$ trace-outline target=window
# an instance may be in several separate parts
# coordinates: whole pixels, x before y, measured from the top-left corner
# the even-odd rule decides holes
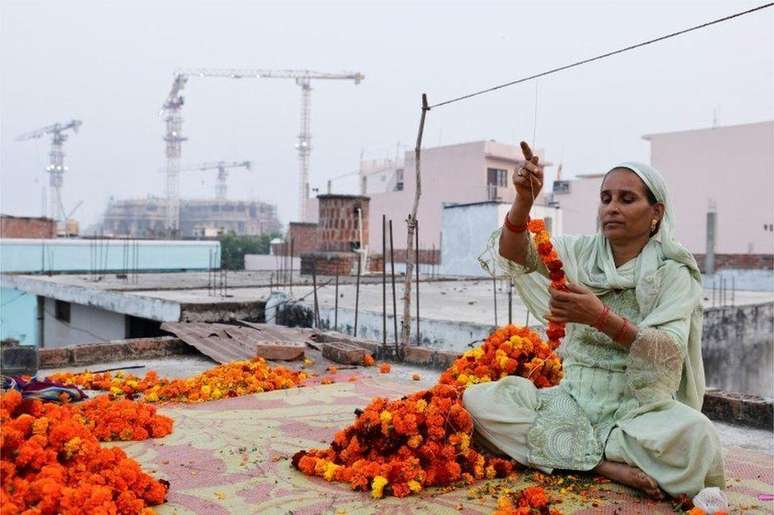
[[[507,187],[507,171],[503,169],[487,168],[487,184],[492,185],[499,187]]]
[[[71,306],[69,302],[59,301],[61,300],[55,300],[55,318],[60,321],[70,323],[71,317]]]

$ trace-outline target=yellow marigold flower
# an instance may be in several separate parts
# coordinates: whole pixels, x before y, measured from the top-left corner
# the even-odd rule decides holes
[[[494,479],[496,476],[496,471],[493,465],[491,465],[491,464],[487,466],[485,470],[487,479]]]
[[[327,462],[323,475],[324,479],[328,481],[333,481],[335,474],[336,470],[342,467],[332,462]]]
[[[427,406],[427,402],[423,399],[419,399],[416,403],[416,411],[419,413],[423,413],[425,410]]]
[[[49,421],[47,417],[42,417],[35,420],[32,425],[32,430],[33,434],[38,435],[46,435],[49,424]]]
[[[222,398],[223,394],[221,390],[217,388],[215,388],[212,392],[211,397],[214,399],[218,399]]]
[[[460,374],[457,378],[457,380],[459,383],[464,385],[469,383],[470,381],[469,377],[465,374]]]
[[[484,356],[484,352],[482,347],[478,347],[474,349],[473,350],[473,354],[474,358],[479,359]]]
[[[144,396],[144,400],[147,402],[158,402],[159,400],[158,393],[155,391],[151,391]]]
[[[408,439],[407,444],[410,448],[416,448],[421,444],[422,440],[422,436],[417,434],[412,436]]]
[[[470,444],[470,436],[464,433],[459,433],[460,437],[460,442],[459,447],[460,451],[465,451],[469,448]]]
[[[117,395],[121,395],[123,394],[123,390],[120,388],[116,386],[111,386],[110,391],[112,394]]]
[[[422,489],[422,484],[415,480],[411,480],[406,483],[409,488],[413,493],[417,493],[421,491]]]
[[[77,453],[80,448],[82,442],[80,437],[74,437],[66,442],[64,445],[64,450],[67,458],[69,459],[73,454]]]
[[[202,395],[209,396],[211,392],[211,389],[209,385],[204,385],[201,387],[201,391]]]
[[[392,420],[392,413],[387,410],[383,410],[380,414],[380,421],[385,424],[389,424]]]
[[[388,480],[382,476],[378,475],[373,478],[371,490],[372,497],[377,499],[383,497],[383,493],[384,487],[388,484]]]

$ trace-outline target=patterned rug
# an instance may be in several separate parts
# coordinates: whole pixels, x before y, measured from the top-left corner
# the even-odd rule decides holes
[[[397,514],[490,514],[495,507],[497,494],[489,492],[503,481],[480,482],[471,489],[464,486],[454,489],[431,489],[405,499],[388,498],[374,501],[367,494],[350,490],[347,485],[307,477],[291,467],[290,459],[297,450],[327,446],[335,431],[353,422],[355,408],[363,408],[373,396],[396,398],[417,389],[417,384],[398,384],[381,377],[362,377],[356,382],[343,382],[260,394],[193,405],[169,405],[160,410],[175,420],[174,433],[164,439],[117,443],[140,462],[147,471],[172,483],[167,503],[157,508],[160,514],[249,514],[369,514],[374,513]],[[735,448],[726,450],[728,494],[733,504],[732,513],[774,513],[772,501],[759,501],[757,495],[774,493],[774,469],[771,456]],[[563,502],[557,506],[563,513],[586,514],[674,513],[671,504],[644,500],[627,488],[609,483],[600,485],[589,495],[583,496],[561,490],[566,483],[548,489]],[[518,489],[533,483],[532,473],[522,472],[512,485]]]

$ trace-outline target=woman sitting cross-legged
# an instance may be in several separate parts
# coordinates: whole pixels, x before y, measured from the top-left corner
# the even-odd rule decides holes
[[[472,385],[466,391],[462,402],[473,417],[478,444],[492,451],[504,453],[522,464],[550,473],[554,469],[593,471],[659,499],[663,491],[672,496],[693,495],[706,486],[725,487],[720,442],[712,423],[700,412],[705,386],[701,353],[702,307],[702,280],[694,257],[674,239],[671,212],[665,182],[657,170],[640,163],[623,163],[606,173],[600,190],[599,233],[592,235],[566,235],[551,240],[563,263],[569,285],[567,292],[550,288],[549,275],[526,231],[529,211],[543,181],[543,172],[528,146],[522,142],[526,162],[513,178],[517,194],[504,226],[493,235],[481,263],[491,270],[492,264],[509,275],[527,308],[539,319],[567,323],[567,334],[558,351],[562,357],[565,377],[557,387],[538,389],[526,378],[510,376],[495,382]]]

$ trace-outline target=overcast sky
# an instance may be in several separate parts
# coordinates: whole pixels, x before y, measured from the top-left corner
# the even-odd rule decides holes
[[[66,210],[84,201],[76,216],[84,226],[97,221],[108,199],[164,194],[164,141],[159,109],[169,90],[173,71],[179,67],[249,67],[363,72],[367,78],[359,86],[340,80],[313,83],[311,185],[323,187],[328,178],[356,170],[360,157],[393,157],[397,144],[412,145],[416,137],[420,94],[426,91],[432,103],[759,5],[765,0],[701,2],[519,2],[284,1],[280,2],[179,0],[151,1],[2,0],[0,46],[2,85],[0,91],[0,212],[39,216],[50,140],[14,141],[20,133],[72,117],[84,121],[80,132],[68,140],[63,195]],[[774,8],[538,81],[536,140],[551,162],[563,162],[566,175],[602,171],[617,160],[649,160],[649,149],[642,134],[713,126],[745,123],[774,119]],[[300,89],[290,80],[193,79],[185,91],[183,164],[214,160],[253,160],[253,172],[233,171],[228,184],[231,198],[256,198],[277,203],[282,224],[295,219],[298,181],[295,143],[299,128]],[[486,139],[508,142],[533,138],[536,86],[530,83],[431,111],[426,130],[426,146]],[[188,172],[181,185],[182,197],[204,197],[213,194],[214,172]],[[354,181],[338,181],[335,188],[354,188]],[[733,149],[729,149],[729,166],[733,166]]]

